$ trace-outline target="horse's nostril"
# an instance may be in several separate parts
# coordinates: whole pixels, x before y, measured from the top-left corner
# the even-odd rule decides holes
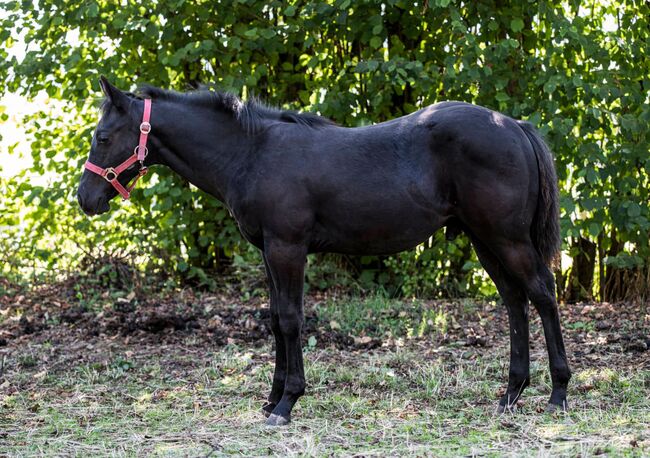
[[[79,204],[83,209],[83,199],[80,194],[77,194],[77,199]]]

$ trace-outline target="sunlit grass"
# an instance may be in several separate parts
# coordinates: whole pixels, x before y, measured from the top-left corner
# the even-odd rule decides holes
[[[250,455],[342,454],[361,453],[365,455],[425,454],[446,455],[535,455],[617,453],[640,456],[647,450],[650,406],[644,384],[645,376],[639,372],[598,377],[601,389],[585,397],[574,393],[572,414],[555,416],[536,412],[546,401],[548,390],[535,384],[527,395],[521,414],[493,417],[492,412],[502,380],[500,373],[504,355],[454,362],[422,357],[408,348],[357,354],[324,350],[314,350],[305,364],[310,383],[308,393],[295,410],[293,423],[288,428],[266,429],[259,409],[268,388],[271,361],[259,362],[270,349],[245,349],[231,346],[222,353],[212,353],[181,377],[165,377],[166,370],[149,361],[133,359],[131,367],[116,380],[114,363],[96,369],[81,365],[77,370],[48,376],[33,393],[21,392],[3,398],[2,430],[10,432],[0,445],[0,453],[12,455],[44,452],[72,454],[148,454],[194,456],[214,451]],[[577,381],[593,380],[593,369],[577,372]],[[185,358],[178,354],[165,362],[167,369]],[[635,401],[622,404],[616,401],[623,398]]]

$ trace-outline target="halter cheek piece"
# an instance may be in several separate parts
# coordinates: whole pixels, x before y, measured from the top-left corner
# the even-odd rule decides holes
[[[151,130],[150,118],[151,112],[151,99],[144,99],[144,107],[143,118],[139,128],[140,132],[139,144],[135,147],[133,155],[116,167],[111,167],[103,168],[93,164],[89,161],[85,162],[84,168],[103,177],[117,190],[124,200],[129,199],[131,192],[138,180],[148,172],[148,168],[144,166],[144,161],[148,153],[148,150],[146,145],[148,136]],[[129,186],[125,188],[118,180],[119,175],[137,162],[141,163],[138,174]]]

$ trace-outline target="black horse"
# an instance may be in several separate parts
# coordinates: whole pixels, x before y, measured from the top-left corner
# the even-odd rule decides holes
[[[102,77],[101,85],[106,97],[102,116],[93,137],[89,160],[101,167],[113,167],[133,155],[133,146],[137,145],[145,98],[152,99],[151,128],[145,165],[161,163],[224,203],[234,216],[244,237],[262,251],[270,288],[271,325],[276,345],[276,362],[271,393],[263,409],[271,426],[289,423],[292,408],[305,389],[301,339],[304,269],[307,253],[326,251],[353,254],[389,254],[412,248],[443,227],[468,234],[482,264],[498,288],[509,314],[511,350],[508,388],[498,406],[498,412],[511,410],[529,381],[529,346],[528,303],[530,299],[541,316],[549,355],[552,383],[549,410],[566,409],[566,392],[570,377],[554,291],[554,278],[548,267],[557,256],[560,242],[557,181],[551,153],[532,126],[482,107],[460,102],[442,102],[397,119],[372,126],[343,128],[320,116],[273,109],[223,93],[202,90],[183,94],[146,86],[137,95],[120,91]],[[140,173],[134,164],[121,175],[103,177],[88,170],[83,173],[78,191],[79,204],[89,216],[109,211],[109,201],[118,194],[109,180],[115,178],[124,186]]]

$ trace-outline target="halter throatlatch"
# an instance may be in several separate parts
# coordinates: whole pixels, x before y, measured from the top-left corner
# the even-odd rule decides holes
[[[144,161],[148,153],[147,145],[147,139],[151,129],[150,119],[151,111],[151,99],[144,99],[144,109],[142,121],[139,128],[140,132],[139,144],[135,147],[133,155],[116,167],[103,168],[91,163],[90,161],[86,161],[84,168],[103,177],[117,190],[124,200],[129,199],[131,192],[138,180],[148,172],[148,168],[144,166]],[[125,187],[118,181],[119,175],[137,162],[141,163],[138,174],[129,186]]]

